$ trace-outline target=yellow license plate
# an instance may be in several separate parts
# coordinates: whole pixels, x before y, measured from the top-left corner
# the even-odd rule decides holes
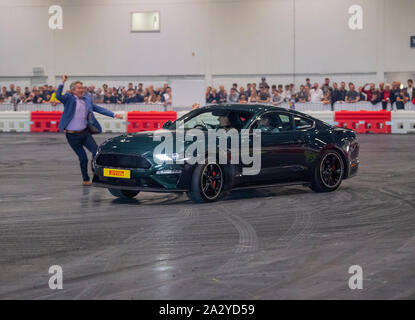
[[[129,170],[122,170],[105,168],[103,173],[104,177],[112,177],[119,178],[130,179],[131,177],[131,171]]]

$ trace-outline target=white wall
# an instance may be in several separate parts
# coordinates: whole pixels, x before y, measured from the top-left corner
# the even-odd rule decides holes
[[[409,48],[409,36],[415,33],[415,0],[295,0],[279,0],[83,0],[0,0],[0,84],[14,77],[31,77],[33,67],[43,66],[50,82],[63,73],[99,84],[110,81],[126,83],[131,80],[145,82],[173,82],[191,76],[197,81],[206,76],[206,84],[229,84],[233,82],[244,83],[258,80],[261,75],[266,75],[270,83],[302,82],[307,75],[314,81],[321,81],[326,75],[335,80],[353,80],[357,83],[383,80],[385,72],[415,72],[415,49]],[[139,10],[159,10],[161,15],[161,33],[129,33],[130,12]],[[364,10],[364,30],[354,32],[348,28],[348,7],[353,4],[360,4]],[[62,5],[64,12],[64,30],[48,30],[48,7],[52,4]]]
[[[260,1],[214,2],[210,10],[211,18],[210,28],[211,32],[211,47],[206,49],[212,51],[211,62],[211,70],[213,75],[234,74],[267,74],[290,73],[293,67],[293,31],[292,26],[293,22],[292,5],[292,0],[281,0],[277,1]]]
[[[376,71],[376,26],[376,4],[380,0],[343,0],[339,1],[315,0],[311,1],[303,0],[296,0],[296,71],[300,73],[360,73]],[[363,30],[350,30],[348,24],[349,17],[348,8],[354,4],[360,4],[364,11],[364,21]]]
[[[415,81],[415,72],[390,72],[386,73],[385,74],[385,81],[390,84],[394,81],[398,81],[406,87],[407,85],[407,80],[409,79],[413,79],[411,80]]]
[[[385,58],[385,72],[402,72],[415,71],[415,48],[410,48],[410,35],[415,36],[415,21],[414,17],[415,13],[415,1],[411,0],[387,0],[385,4],[385,36],[384,40]]]

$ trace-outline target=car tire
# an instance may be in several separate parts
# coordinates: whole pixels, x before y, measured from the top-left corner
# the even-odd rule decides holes
[[[335,150],[326,150],[321,156],[318,162],[314,171],[313,178],[310,188],[316,192],[330,192],[334,191],[339,188],[343,179],[345,167],[344,162],[339,152]]]
[[[190,190],[187,194],[190,200],[196,203],[214,202],[222,198],[225,194],[224,190],[225,184],[225,173],[221,165],[215,164],[206,164],[204,165],[197,165],[193,172],[191,183]]]
[[[128,190],[122,190],[118,189],[108,188],[109,192],[114,196],[121,199],[131,199],[138,195],[140,191]]]

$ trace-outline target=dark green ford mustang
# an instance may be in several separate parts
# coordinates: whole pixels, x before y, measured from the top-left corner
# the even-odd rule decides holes
[[[250,165],[207,161],[194,164],[170,162],[160,163],[160,159],[177,161],[192,141],[185,142],[183,151],[174,149],[170,154],[154,154],[154,149],[161,141],[153,141],[153,132],[144,132],[133,134],[126,134],[107,140],[100,146],[92,164],[94,172],[93,186],[107,188],[115,197],[126,198],[135,197],[140,191],[157,192],[187,192],[189,198],[195,202],[208,202],[215,201],[231,190],[246,188],[256,188],[283,185],[299,184],[307,186],[318,192],[335,191],[344,179],[350,178],[357,173],[359,164],[359,147],[355,134],[352,130],[334,127],[310,116],[296,111],[265,105],[246,105],[233,104],[210,106],[191,111],[173,123],[169,122],[162,126],[175,137],[177,127],[181,126],[184,130],[197,129],[206,134],[210,131],[221,129],[234,129],[238,132],[251,132],[257,129],[261,131],[260,172],[254,175],[245,175],[243,169]]]

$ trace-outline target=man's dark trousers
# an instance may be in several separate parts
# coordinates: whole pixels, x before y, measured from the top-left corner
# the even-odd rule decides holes
[[[88,158],[84,148],[85,147],[92,153],[92,157],[94,157],[97,151],[97,144],[90,133],[87,129],[80,133],[66,133],[66,137],[69,144],[78,156],[80,162],[80,166],[83,178],[83,181],[89,181],[90,179],[88,175]]]

